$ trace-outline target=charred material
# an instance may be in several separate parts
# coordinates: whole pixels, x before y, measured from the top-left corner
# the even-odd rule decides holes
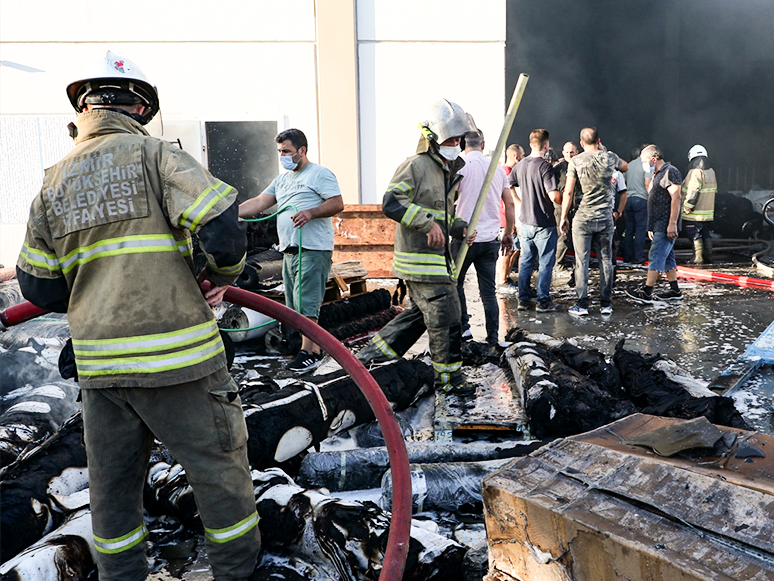
[[[289,478],[276,469],[261,473],[253,472],[262,539],[268,550],[273,548],[296,555],[331,572],[331,577],[345,580],[376,579],[380,573],[389,530],[389,516],[373,503],[336,500],[315,490],[306,490],[293,484]],[[465,549],[460,545],[440,535],[412,526],[410,536],[404,580],[451,580],[459,578]]]
[[[464,514],[482,514],[483,508],[480,488],[482,479],[487,475],[501,468],[511,460],[507,459],[478,462],[451,462],[435,464],[411,464],[412,496],[412,506],[414,513],[428,510],[441,510]],[[392,506],[392,474],[389,470],[382,479],[382,492],[381,503],[385,510],[390,510]]]
[[[711,423],[743,429],[749,429],[741,414],[737,411],[731,398],[718,396],[708,397],[694,397],[680,384],[672,380],[661,370],[654,366],[663,358],[659,355],[645,356],[636,352],[624,349],[624,339],[616,345],[613,359],[620,374],[623,386],[639,411],[648,414],[689,419],[705,416]]]
[[[462,341],[461,353],[463,365],[477,367],[482,366],[489,362],[499,366],[503,350],[500,346],[490,345],[487,343],[475,341]]]
[[[264,291],[273,288],[282,282],[282,270],[283,256],[281,252],[270,249],[265,250],[249,255],[246,259],[243,271],[236,282],[236,286],[247,290],[258,291]]]
[[[348,450],[343,452],[322,452],[309,454],[302,459],[298,480],[301,485],[308,487],[323,487],[335,491],[368,489],[380,487],[383,475],[389,470],[389,455],[386,447]],[[475,462],[516,457],[525,455],[541,446],[543,442],[528,442],[515,441],[498,443],[477,442],[464,444],[406,443],[410,463],[422,464],[456,462]]]
[[[185,522],[189,526],[199,524],[193,518],[197,511],[193,490],[187,479],[185,471],[181,465],[173,462],[157,461],[151,461],[147,475],[144,490],[144,504],[147,510],[152,514],[173,516]]]
[[[42,537],[44,533],[61,523],[64,517],[54,506],[48,492],[49,482],[69,468],[87,469],[86,453],[82,443],[83,422],[79,411],[66,421],[55,434],[41,445],[20,457],[0,473],[0,529],[14,533],[0,535],[0,561],[4,562]]]
[[[95,553],[90,512],[85,509],[75,513],[63,524],[13,558],[3,563],[0,569],[0,574],[3,581],[87,581],[95,571]],[[8,536],[7,532],[2,536]]]
[[[590,430],[635,412],[635,407],[631,402],[614,397],[607,389],[602,389],[592,380],[564,364],[552,349],[538,343],[520,342],[508,348],[507,355],[520,392],[524,394],[524,402],[533,436],[539,438],[570,435]],[[584,359],[574,354],[576,360]]]
[[[508,349],[507,358],[523,398],[534,437],[566,436],[591,430],[638,411],[649,414],[690,419],[704,416],[712,423],[745,429],[746,425],[731,399],[712,395],[696,381],[678,374],[660,355],[646,356],[624,349],[623,339],[616,346],[612,364],[598,350],[584,350],[565,342],[512,330],[507,337],[517,342]]]
[[[373,412],[354,381],[340,371],[331,374],[311,377],[308,381],[290,383],[282,388],[271,379],[263,378],[261,382],[247,381],[240,393],[249,434],[248,457],[254,470],[282,464],[332,435],[375,419]],[[404,409],[414,401],[420,391],[432,382],[432,371],[428,365],[420,361],[401,360],[372,368],[372,374],[395,409]]]
[[[72,416],[81,407],[77,400],[79,390],[77,383],[61,380],[36,386],[29,385],[27,389],[14,390],[20,396],[7,400],[13,404],[0,415],[0,467],[4,467],[11,463],[27,448],[38,443],[54,434],[63,422]]]
[[[0,310],[3,310],[9,307],[19,304],[25,300],[22,294],[17,280],[8,280],[10,281],[0,282]]]
[[[400,308],[392,307],[389,291],[385,289],[378,289],[373,291],[345,298],[322,306],[320,310],[319,324],[339,340],[343,340],[363,335],[373,330],[381,328],[401,312]]]
[[[389,291],[385,289],[378,289],[373,291],[349,297],[323,305],[319,315],[318,324],[340,341],[363,335],[373,330],[381,328],[401,312],[400,307],[391,307]],[[297,353],[301,345],[300,334],[286,325],[281,325],[279,329],[273,329],[266,333],[265,340],[267,352],[274,352],[284,356]]]
[[[330,329],[366,315],[382,311],[390,308],[391,302],[389,291],[385,289],[378,289],[371,292],[346,298],[332,303],[326,304],[321,307],[318,322],[323,328]]]
[[[22,346],[15,346],[6,351],[0,353],[0,414],[16,403],[17,398],[24,395],[31,385],[41,385],[61,379],[58,364],[59,355],[65,340],[53,339],[32,339],[29,343]]]

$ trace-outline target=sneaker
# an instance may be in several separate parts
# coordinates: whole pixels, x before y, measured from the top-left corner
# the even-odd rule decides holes
[[[555,303],[551,300],[543,302],[539,302],[536,308],[536,312],[560,312],[563,310],[562,306]]]
[[[471,331],[469,330],[471,329],[465,329],[462,334],[462,340],[465,341],[471,341],[473,340],[473,336]]]
[[[629,297],[639,302],[649,304],[653,304],[653,299],[652,295],[648,295],[644,290],[640,289],[635,291],[631,291],[627,290],[626,293]]]
[[[568,309],[568,314],[575,316],[585,316],[589,314],[588,308],[580,306],[576,304]]]
[[[670,289],[664,292],[659,293],[655,294],[657,299],[663,301],[682,300],[683,296],[682,292],[679,290],[677,291]]]
[[[320,366],[323,360],[324,356],[322,353],[316,354],[307,352],[306,350],[300,350],[296,357],[284,366],[286,369],[291,371],[303,373],[311,371]]]
[[[520,299],[518,306],[517,305],[517,310],[521,311],[525,311],[531,309],[534,305],[533,301],[530,300],[526,301],[521,301]]]
[[[600,314],[604,315],[608,315],[612,314],[613,310],[612,306],[611,305],[607,305],[605,306],[601,306],[600,309]]]

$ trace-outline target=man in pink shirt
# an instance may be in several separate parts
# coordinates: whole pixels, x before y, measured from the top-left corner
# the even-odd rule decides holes
[[[509,277],[514,267],[518,262],[520,250],[517,230],[518,226],[519,202],[513,197],[513,190],[511,190],[511,196],[514,200],[515,207],[515,216],[512,234],[514,241],[514,245],[509,253],[502,255],[498,258],[496,269],[496,283],[498,292],[506,293],[518,291],[518,285]],[[502,167],[508,176],[515,165],[525,157],[525,153],[523,147],[518,144],[510,144],[506,149],[506,160]],[[500,214],[500,229],[505,232],[505,206],[501,201]]]
[[[484,310],[487,336],[486,341],[491,345],[498,344],[499,311],[495,288],[495,268],[499,251],[505,254],[511,251],[513,243],[512,234],[515,216],[515,206],[505,171],[498,165],[477,224],[475,241],[469,248],[458,276],[457,288],[461,304],[463,339],[472,337],[470,330],[463,285],[467,271],[471,265],[475,266],[480,294]],[[456,216],[469,223],[491,161],[483,155],[484,141],[481,131],[472,131],[465,135],[465,165],[457,173],[463,177],[459,185]],[[498,240],[500,232],[500,213],[501,199],[505,209],[505,227],[502,237],[502,241]],[[456,256],[462,242],[454,241],[451,252]]]

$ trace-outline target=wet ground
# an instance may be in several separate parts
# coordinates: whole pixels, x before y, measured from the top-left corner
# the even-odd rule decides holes
[[[707,382],[713,380],[735,361],[774,319],[774,293],[766,290],[680,278],[679,283],[684,296],[683,301],[657,302],[649,306],[628,298],[624,291],[640,289],[646,274],[644,267],[619,266],[612,298],[614,313],[604,316],[599,313],[599,279],[593,264],[589,286],[590,305],[588,317],[573,317],[566,311],[576,300],[575,289],[568,286],[568,272],[555,272],[551,292],[553,300],[563,306],[563,312],[538,314],[535,310],[517,311],[518,301],[516,293],[498,294],[501,314],[500,339],[504,339],[508,329],[517,326],[530,332],[546,334],[560,339],[571,339],[581,348],[595,348],[611,356],[616,344],[623,339],[627,348],[647,354],[661,353],[695,378]],[[772,399],[774,395],[774,370],[766,365],[732,395],[751,426],[768,433],[774,433]],[[475,340],[483,341],[485,337],[484,318],[474,269],[469,270],[465,286],[471,329]],[[291,378],[295,375],[284,370],[282,357],[255,358],[243,353],[236,362],[261,374],[271,373],[275,377]],[[737,262],[720,262],[704,268],[735,275],[762,278],[749,261]],[[395,289],[395,279],[370,279],[367,290],[382,288]],[[427,351],[427,334],[406,355],[411,356]],[[317,373],[328,373],[337,367],[335,361],[329,360]],[[666,281],[658,281],[656,291],[668,289]]]

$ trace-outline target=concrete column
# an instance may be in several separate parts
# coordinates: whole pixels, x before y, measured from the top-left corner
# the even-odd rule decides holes
[[[360,174],[358,99],[356,6],[356,0],[315,0],[316,26],[317,104],[319,131],[319,155],[320,163],[331,170],[337,176],[345,204],[360,204]]]

